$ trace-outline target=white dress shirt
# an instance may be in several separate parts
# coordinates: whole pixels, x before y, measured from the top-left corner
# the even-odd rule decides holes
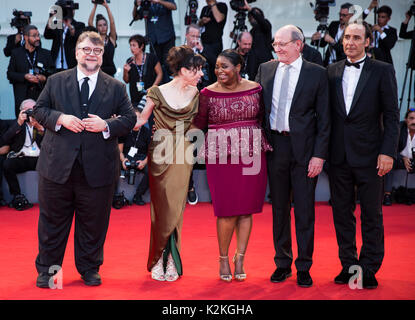
[[[363,70],[364,62],[360,64],[360,70],[353,66],[346,66],[343,75],[342,83],[344,99],[345,99],[346,112],[348,115],[353,101],[353,100],[356,89],[362,70]],[[366,54],[365,57],[357,62],[363,61],[366,58]],[[347,58],[349,62],[351,61]]]
[[[301,56],[291,64],[291,68],[289,70],[290,75],[289,80],[289,90],[288,92],[287,103],[285,107],[285,120],[284,131],[290,132],[289,123],[289,115],[293,97],[298,81],[303,62],[302,58]],[[282,80],[283,75],[287,64],[280,62],[278,66],[274,80],[272,103],[270,118],[270,127],[272,130],[276,130],[277,116],[279,100],[280,91]]]
[[[409,129],[407,129],[408,133],[407,143],[405,147],[401,152],[400,154],[404,157],[406,157],[410,159],[412,159],[412,148],[415,147],[415,134],[413,138],[411,138],[409,131]]]

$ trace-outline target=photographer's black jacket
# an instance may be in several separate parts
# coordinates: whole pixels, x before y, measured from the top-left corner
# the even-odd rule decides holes
[[[336,61],[334,61],[334,62],[346,59],[346,56],[344,52],[343,47],[342,41],[339,40],[336,44],[332,45],[329,45],[329,46],[325,54],[324,61],[324,66],[328,65],[331,53],[331,50],[335,50],[336,54]],[[329,24],[327,32],[331,36],[334,40],[336,36],[340,25],[340,21],[334,21]],[[325,47],[328,43],[322,38],[320,42],[320,47]],[[318,44],[318,41],[312,41],[310,45],[315,46]]]
[[[10,146],[10,151],[18,152],[22,149],[25,142],[27,132],[26,127],[26,123],[25,121],[21,127],[18,123],[16,119],[10,126],[7,130],[2,136],[3,143]],[[43,137],[43,132],[39,132],[35,127],[32,132],[34,133],[33,138],[40,149],[41,144]]]
[[[64,48],[66,60],[69,69],[75,67],[77,63],[75,55],[75,48],[77,40],[79,36],[83,31],[85,27],[84,23],[73,20],[72,23],[75,29],[75,33],[73,37],[68,29],[64,42]],[[53,41],[51,49],[51,53],[54,64],[55,64],[61,47],[61,41],[62,31],[58,29],[52,29],[48,27],[47,23],[44,32],[44,39],[52,39]]]
[[[15,34],[7,36],[7,41],[6,46],[3,50],[6,57],[10,57],[12,53],[13,50],[17,48],[22,47],[21,42],[20,40],[18,43],[15,42],[16,34]]]
[[[250,32],[253,38],[252,49],[254,55],[256,59],[258,67],[262,63],[269,62],[273,58],[272,51],[273,53],[272,42],[273,41],[272,34],[272,27],[271,23],[255,10],[252,10],[248,13],[253,16],[257,23],[257,25],[254,25]]]
[[[23,47],[12,50],[12,53],[7,72],[7,78],[13,86],[16,118],[19,113],[19,108],[22,101],[28,98],[36,100],[42,89],[39,86],[39,90],[35,90],[34,94],[37,96],[28,96],[28,89],[35,85],[25,80],[25,76],[31,68],[28,58],[29,52]],[[35,66],[38,66],[40,62],[46,70],[54,67],[54,63],[52,59],[50,51],[39,47],[36,50],[36,57]]]
[[[137,153],[135,158],[143,160],[145,154],[147,157],[148,149],[149,145],[151,141],[151,135],[150,131],[146,126],[142,126],[139,131],[131,131],[127,136],[119,137],[119,144],[123,143],[123,152],[124,156],[132,160],[132,158],[128,156],[131,147],[137,148]]]

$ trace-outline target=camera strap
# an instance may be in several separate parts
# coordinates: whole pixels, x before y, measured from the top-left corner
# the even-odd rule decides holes
[[[30,58],[30,56],[26,50],[26,56],[30,66],[33,71],[35,66],[37,56],[37,52],[36,50],[34,51],[33,62]]]
[[[34,133],[32,137],[32,134],[31,134],[29,126],[25,123],[25,127],[28,135],[29,135],[30,141],[31,142],[30,145],[26,146],[28,145],[24,145],[25,147],[29,147],[32,146],[33,151],[34,149],[34,148],[33,144],[35,140],[34,139]],[[34,131],[34,128],[33,129]]]
[[[141,82],[143,81],[143,77],[146,71],[146,53],[143,53],[142,62],[142,63],[139,67],[136,63],[135,65],[139,76],[139,82]]]

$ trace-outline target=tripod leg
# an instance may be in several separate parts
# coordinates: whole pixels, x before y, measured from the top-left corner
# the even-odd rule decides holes
[[[409,89],[408,96],[407,105],[407,109],[409,109],[411,100],[411,91],[412,93],[411,89]],[[411,69],[410,74],[409,88],[413,87],[412,86],[413,74],[413,69]]]
[[[405,91],[407,78],[408,73],[409,69],[409,68],[408,64],[407,66],[404,78],[402,89],[400,100],[399,111],[401,110],[402,105]],[[411,87],[409,87],[409,92],[411,89]]]

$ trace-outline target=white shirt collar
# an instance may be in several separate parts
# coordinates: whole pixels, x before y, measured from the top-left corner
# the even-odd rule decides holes
[[[355,62],[358,63],[359,63],[365,60],[367,56],[365,53],[365,56],[361,59]],[[348,58],[346,59],[350,62],[352,61]],[[362,67],[364,63],[361,63]]]
[[[77,80],[78,82],[85,78],[85,77],[89,77],[89,80],[95,83],[97,80],[98,75],[99,71],[99,70],[93,74],[88,76],[83,73],[80,69],[81,68],[77,67]]]
[[[302,64],[302,56],[300,55],[295,61],[290,64],[290,66],[294,69],[299,70],[297,71],[301,70]],[[282,67],[288,65],[282,62],[280,62],[280,66]]]

